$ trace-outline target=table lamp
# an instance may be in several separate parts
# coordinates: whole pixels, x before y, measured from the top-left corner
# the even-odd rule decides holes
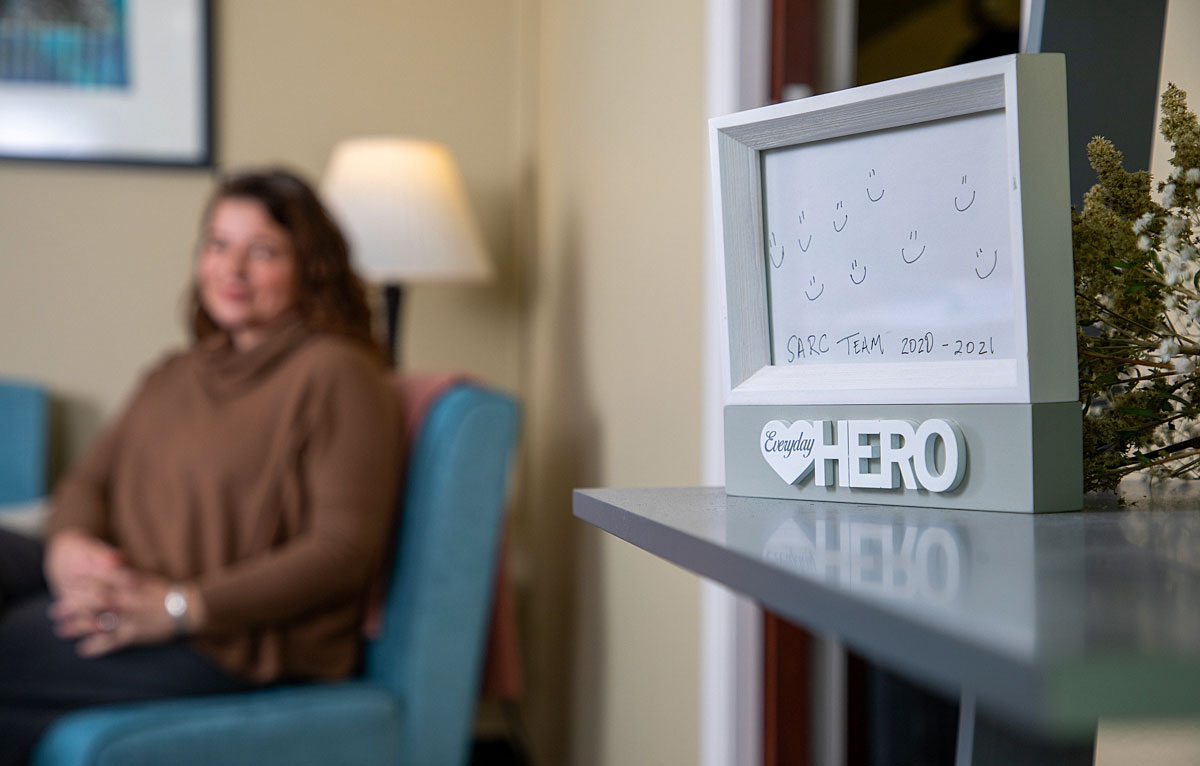
[[[429,141],[395,137],[374,137],[348,139],[335,147],[321,189],[330,208],[346,234],[356,269],[366,280],[383,285],[387,332],[387,351],[394,367],[401,357],[398,347],[399,322],[404,284],[480,280],[491,278],[493,270],[476,220],[469,205],[456,164],[447,146]]]

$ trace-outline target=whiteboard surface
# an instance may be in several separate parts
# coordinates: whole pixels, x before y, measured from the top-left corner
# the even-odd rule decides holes
[[[1012,360],[1019,351],[1014,340],[1013,249],[1006,120],[1003,108],[968,115],[762,151],[763,215],[772,362],[776,366],[845,364],[942,363]]]
[[[717,234],[725,259],[723,365],[728,381],[726,404],[767,405],[902,403],[1036,403],[1075,401],[1078,396],[1072,287],[1069,192],[1065,155],[1065,62],[1059,54],[1001,57],[716,118],[710,122]]]

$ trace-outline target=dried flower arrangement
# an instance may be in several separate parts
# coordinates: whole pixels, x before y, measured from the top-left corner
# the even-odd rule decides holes
[[[1157,184],[1158,201],[1153,200],[1149,171],[1127,172],[1122,166],[1122,154],[1107,140],[1095,137],[1087,147],[1089,159],[1100,180],[1085,196],[1082,209],[1073,213],[1073,232],[1080,395],[1085,414],[1083,432],[1084,481],[1086,490],[1114,490],[1124,476],[1143,469],[1159,475],[1200,476],[1200,405],[1197,400],[1200,389],[1200,256],[1200,123],[1187,106],[1185,93],[1172,84],[1164,92],[1161,103],[1161,132],[1173,148],[1171,176]]]

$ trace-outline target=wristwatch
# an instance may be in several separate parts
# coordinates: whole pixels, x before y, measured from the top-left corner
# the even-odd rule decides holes
[[[180,636],[186,633],[186,618],[188,610],[188,601],[181,585],[174,584],[169,587],[164,600],[164,607],[171,619],[175,635]]]

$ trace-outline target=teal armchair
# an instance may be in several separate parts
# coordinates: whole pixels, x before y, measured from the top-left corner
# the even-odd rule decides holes
[[[27,503],[41,498],[45,494],[47,478],[46,474],[49,409],[47,392],[36,384],[5,380],[0,382],[0,505]]]
[[[91,708],[61,718],[41,739],[32,759],[37,766],[66,765],[106,766],[243,764],[296,766],[338,764],[462,765],[469,753],[510,466],[518,428],[518,406],[510,396],[473,385],[455,384],[435,399],[413,441],[395,543],[396,551],[384,608],[381,634],[367,643],[362,677],[340,683],[299,685],[235,694]]]

